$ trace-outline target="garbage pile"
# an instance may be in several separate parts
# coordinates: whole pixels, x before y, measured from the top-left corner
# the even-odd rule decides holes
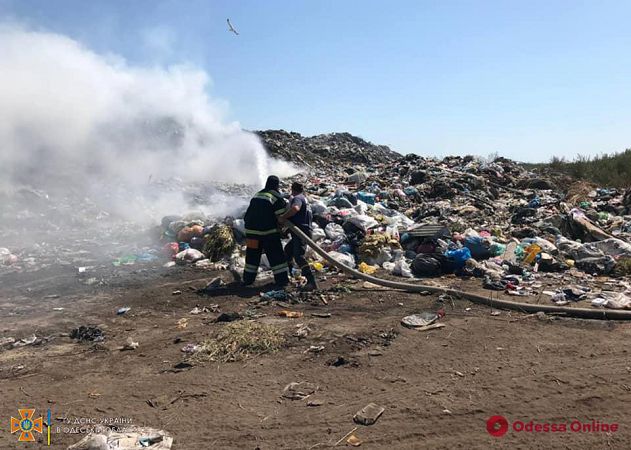
[[[233,210],[245,209],[247,202],[255,187],[229,183],[207,182],[186,182],[180,179],[153,179],[148,175],[143,196],[132,195],[121,187],[113,186],[106,196],[97,197],[68,184],[50,187],[46,190],[22,187],[11,195],[0,193],[0,269],[0,277],[17,273],[45,270],[57,273],[79,271],[82,277],[99,272],[104,277],[114,270],[123,271],[130,267],[157,265],[161,251],[155,245],[155,233],[146,229],[169,210],[164,211],[165,205],[182,205],[179,210],[204,208],[212,213],[215,221]]]
[[[244,236],[243,220],[235,221],[231,218],[227,218],[223,223],[214,223],[203,212],[195,212],[182,216],[165,216],[161,223],[161,239],[166,242],[162,249],[163,255],[171,260],[175,264],[195,263],[197,267],[218,268],[223,266],[212,264],[230,258],[237,245],[235,236]]]
[[[308,137],[304,137],[298,133],[281,130],[255,131],[261,139],[265,147],[272,156],[298,164],[304,167],[319,168],[326,167],[330,168],[340,163],[356,163],[369,165],[391,161],[398,159],[401,155],[393,151],[389,147],[381,145],[375,145],[349,133],[331,133]]]
[[[478,278],[481,288],[523,297],[547,295],[553,303],[562,304],[589,299],[593,305],[631,309],[631,289],[627,283],[631,270],[631,191],[598,188],[562,189],[552,180],[528,171],[519,164],[504,158],[486,161],[472,157],[449,157],[439,160],[413,155],[393,159],[386,154],[377,156],[378,162],[368,164],[341,162],[318,172],[308,171],[285,181],[284,192],[294,178],[305,184],[314,218],[313,239],[337,261],[365,273],[412,278],[453,277]],[[163,225],[178,242],[169,242],[170,257],[192,261],[199,258],[230,261],[237,270],[242,269],[242,220],[229,218],[221,226],[223,231],[213,238],[208,224],[182,220]],[[327,265],[311,250],[307,255],[317,271]],[[267,132],[270,140],[275,135],[294,135],[286,132]],[[292,154],[290,146],[282,151]]]

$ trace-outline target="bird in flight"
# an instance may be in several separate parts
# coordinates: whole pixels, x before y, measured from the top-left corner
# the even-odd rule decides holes
[[[227,20],[228,28],[229,26],[228,31],[232,32],[236,35],[240,35],[239,34],[232,25],[229,18]]]

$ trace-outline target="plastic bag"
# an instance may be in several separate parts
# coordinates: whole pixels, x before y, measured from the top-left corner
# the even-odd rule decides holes
[[[198,250],[190,248],[178,253],[175,257],[176,262],[181,263],[191,262],[195,262],[199,260],[205,259],[204,254]]]
[[[400,240],[400,237],[398,229],[396,226],[387,226],[386,229],[385,233],[389,238],[397,240]]]
[[[506,250],[506,245],[499,243],[493,242],[489,249],[491,256],[499,256],[504,254]]]
[[[387,263],[392,260],[392,255],[389,249],[384,247],[379,250],[376,256],[369,257],[365,257],[364,260],[367,264],[380,266],[385,268],[383,263]]]
[[[179,247],[178,243],[174,242],[173,242],[165,244],[162,250],[163,254],[168,258],[173,258],[179,251]]]
[[[313,215],[320,215],[324,214],[327,208],[327,206],[320,200],[315,200],[311,202],[310,201],[310,205]]]
[[[442,266],[440,262],[435,258],[431,256],[427,255],[419,254],[414,260],[412,266],[415,275],[420,277],[435,276],[442,274]]]
[[[329,256],[339,263],[351,268],[355,268],[355,263],[354,258],[352,255],[333,251],[329,252]]]
[[[378,267],[369,265],[364,262],[361,262],[358,267],[359,271],[365,274],[371,275],[375,273]]]
[[[334,223],[328,223],[325,228],[325,233],[328,238],[334,241],[345,238],[345,234],[344,230],[341,225]]]
[[[326,238],[326,236],[325,231],[321,228],[313,228],[311,237],[314,242],[317,242],[322,240]]]
[[[455,264],[456,268],[460,268],[464,266],[467,260],[471,259],[472,255],[470,250],[466,247],[462,248],[453,250],[449,250],[445,252],[445,256],[451,260]]]
[[[403,258],[396,261],[392,273],[395,275],[401,276],[407,278],[412,278],[413,276],[411,271],[410,266],[405,259],[404,260]]]
[[[353,224],[365,232],[369,229],[375,227],[379,225],[377,221],[374,218],[367,215],[356,215],[347,219],[347,221]]]
[[[524,249],[524,253],[525,255],[523,261],[526,264],[531,264],[534,262],[537,255],[542,252],[542,251],[541,247],[536,244],[532,244],[530,245]]]
[[[491,256],[489,249],[490,246],[488,240],[476,235],[471,234],[466,236],[464,242],[464,246],[469,249],[473,258],[478,259],[485,259]]]
[[[362,191],[358,192],[358,200],[370,205],[374,205],[375,204],[376,196],[375,194],[367,192],[363,192]]]

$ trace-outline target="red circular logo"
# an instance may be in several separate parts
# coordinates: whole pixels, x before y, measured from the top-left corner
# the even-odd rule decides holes
[[[495,437],[500,437],[504,435],[508,430],[508,421],[504,416],[497,415],[490,417],[487,421],[486,427],[489,434]]]

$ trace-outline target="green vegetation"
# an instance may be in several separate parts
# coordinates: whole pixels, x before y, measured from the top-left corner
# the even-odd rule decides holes
[[[546,164],[525,164],[525,166],[531,169],[540,169],[563,173],[579,179],[584,179],[605,187],[627,187],[631,186],[631,149],[628,149],[623,152],[612,154],[602,154],[601,156],[593,157],[578,156],[573,161],[569,161],[564,158],[554,157]]]

